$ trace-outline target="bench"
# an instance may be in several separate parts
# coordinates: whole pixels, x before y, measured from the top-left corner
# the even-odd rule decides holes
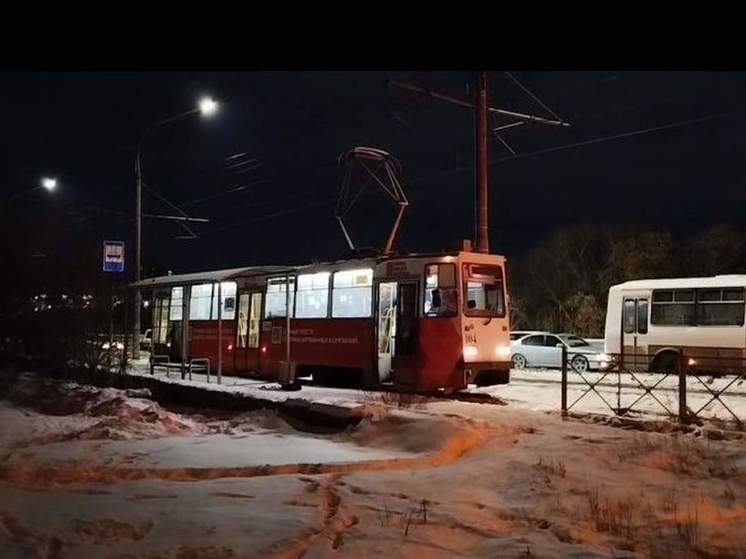
[[[150,374],[153,376],[156,368],[165,369],[166,376],[170,378],[170,373],[173,369],[183,374],[185,368],[189,376],[189,380],[192,380],[192,372],[205,372],[207,377],[207,382],[210,383],[210,360],[207,358],[191,358],[187,364],[179,362],[171,362],[169,355],[152,355],[150,359]]]

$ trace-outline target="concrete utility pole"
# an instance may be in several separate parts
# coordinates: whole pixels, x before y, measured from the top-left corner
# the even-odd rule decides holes
[[[513,121],[496,127],[493,131],[498,139],[515,155],[515,153],[497,133],[500,131],[526,124],[537,124],[567,127],[571,125],[560,119],[551,119],[488,106],[487,72],[481,71],[476,73],[474,97],[472,101],[463,100],[402,81],[390,80],[389,85],[401,89],[418,93],[426,97],[473,109],[475,128],[475,228],[474,247],[477,252],[489,253],[489,209],[488,186],[488,134],[490,114],[509,119]],[[548,108],[542,103],[513,77],[508,74],[520,87],[545,108]]]
[[[475,125],[475,158],[476,194],[475,207],[476,211],[475,220],[475,247],[477,252],[484,253],[489,253],[489,222],[488,189],[488,163],[487,116],[487,79],[486,72],[479,72],[475,92],[474,111]]]

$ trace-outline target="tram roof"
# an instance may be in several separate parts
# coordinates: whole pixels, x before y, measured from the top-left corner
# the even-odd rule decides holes
[[[272,266],[254,266],[252,267],[235,268],[180,274],[174,274],[163,276],[147,278],[132,283],[130,286],[140,288],[166,287],[195,284],[227,281],[241,277],[247,277],[259,275],[290,272],[296,269],[294,267]]]
[[[228,281],[236,278],[289,273],[355,263],[364,263],[372,265],[390,260],[432,257],[457,256],[459,251],[444,251],[437,253],[416,253],[399,255],[395,254],[387,256],[357,256],[322,262],[308,263],[292,266],[255,266],[170,275],[147,278],[129,284],[133,288],[149,288],[166,287]]]

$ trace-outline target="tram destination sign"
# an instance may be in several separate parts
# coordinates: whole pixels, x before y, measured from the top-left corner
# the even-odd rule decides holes
[[[120,273],[124,271],[125,258],[124,253],[125,247],[125,243],[121,241],[104,241],[103,246],[103,272],[111,272]]]

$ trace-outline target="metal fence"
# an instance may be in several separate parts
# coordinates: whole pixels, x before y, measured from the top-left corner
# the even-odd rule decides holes
[[[573,409],[577,410],[590,399],[594,399],[597,408],[600,402],[603,413],[624,417],[639,414],[661,415],[681,423],[698,423],[704,420],[719,420],[743,430],[746,419],[746,359],[739,357],[726,357],[700,354],[684,351],[668,354],[665,359],[649,354],[637,354],[611,355],[606,367],[597,371],[581,371],[574,368],[568,360],[567,348],[563,348],[561,387],[561,409],[564,416]]]

